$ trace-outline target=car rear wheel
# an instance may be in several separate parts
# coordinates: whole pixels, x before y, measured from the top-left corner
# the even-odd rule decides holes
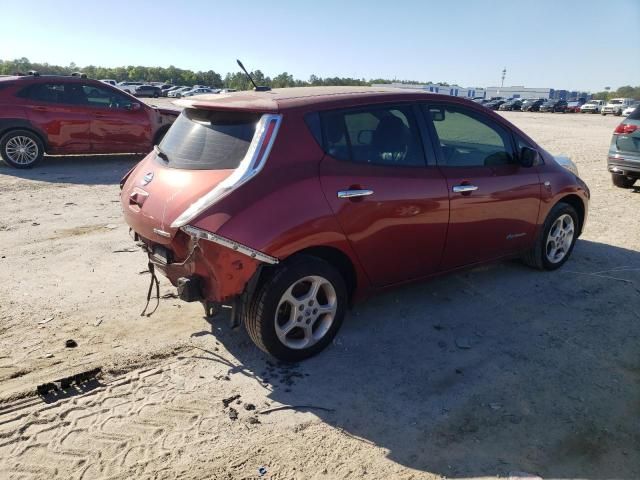
[[[44,154],[44,150],[42,142],[38,136],[26,130],[14,130],[4,135],[0,140],[0,153],[5,162],[14,167],[23,169],[30,168],[40,162]]]
[[[259,288],[244,312],[244,325],[251,339],[262,350],[283,361],[299,361],[312,356],[324,349],[333,339],[341,325],[346,311],[347,291],[344,280],[340,274],[333,266],[321,259],[309,256],[300,256],[284,264]]]
[[[541,234],[538,238],[534,247],[524,255],[523,260],[528,265],[543,270],[554,270],[561,267],[569,258],[573,250],[578,235],[579,219],[577,212],[571,205],[561,202],[553,207],[546,219]]]
[[[616,187],[628,189],[633,187],[634,184],[637,179],[633,177],[629,177],[624,175],[612,174],[612,179],[613,183]]]

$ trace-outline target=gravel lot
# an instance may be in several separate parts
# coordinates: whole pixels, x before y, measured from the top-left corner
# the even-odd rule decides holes
[[[200,306],[179,302],[167,281],[162,281],[160,306],[152,317],[140,317],[149,280],[144,255],[135,249],[120,215],[117,180],[140,158],[131,156],[50,157],[32,171],[13,170],[0,163],[1,218],[0,227],[0,478],[256,478],[263,466],[265,479],[353,478],[408,479],[499,477],[522,471],[548,478],[640,478],[640,224],[638,220],[639,191],[613,188],[604,162],[617,117],[505,112],[506,116],[551,152],[570,155],[593,192],[588,225],[570,260],[559,272],[541,273],[510,261],[395,290],[353,308],[335,342],[326,352],[300,365],[279,365],[257,351],[244,332],[230,331],[225,321],[207,323]],[[87,386],[88,393],[66,399],[35,397],[36,385],[96,367],[103,368],[101,377]],[[77,341],[76,348],[65,348],[67,338]]]

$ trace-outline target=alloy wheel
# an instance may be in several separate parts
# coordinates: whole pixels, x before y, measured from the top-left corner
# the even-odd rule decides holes
[[[556,219],[550,229],[547,238],[545,249],[545,253],[548,261],[555,264],[561,262],[567,255],[571,247],[575,232],[575,228],[574,221],[571,215],[567,214],[563,214]]]
[[[302,278],[293,283],[284,293],[279,301],[275,316],[275,328],[278,339],[287,347],[293,349],[306,349],[317,343],[326,335],[334,321],[336,316],[338,304],[336,290],[326,278],[315,275]]]
[[[16,164],[23,165],[28,165],[37,160],[39,153],[39,147],[35,140],[26,136],[16,136],[9,139],[6,144],[4,152],[8,159]]]

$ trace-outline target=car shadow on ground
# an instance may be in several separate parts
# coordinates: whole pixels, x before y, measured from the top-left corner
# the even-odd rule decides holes
[[[45,156],[40,164],[30,169],[20,169],[12,168],[0,159],[0,176],[4,175],[29,180],[52,183],[82,184],[89,185],[101,185],[118,184],[126,172],[142,159],[145,155],[135,154],[119,154],[117,155],[82,155],[60,156]]]
[[[229,373],[243,373],[271,386],[270,400],[289,405],[305,405],[329,410],[301,407],[350,436],[386,449],[391,460],[410,468],[454,478],[463,478],[523,471],[553,478],[640,478],[640,433],[637,420],[640,413],[640,253],[590,241],[578,241],[573,257],[559,272],[538,272],[512,262],[483,267],[380,295],[352,309],[335,341],[324,353],[297,365],[280,364],[257,350],[244,333],[227,329],[226,322],[215,320],[211,330],[240,363],[229,367]],[[215,354],[203,356],[218,361]]]

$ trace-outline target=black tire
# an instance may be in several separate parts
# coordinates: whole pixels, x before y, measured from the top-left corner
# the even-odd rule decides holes
[[[153,98],[158,98],[159,96],[159,95],[156,91],[153,95]]]
[[[540,234],[536,240],[534,247],[523,255],[522,259],[524,263],[531,267],[542,270],[555,270],[561,267],[570,257],[576,242],[581,226],[580,219],[575,209],[570,205],[563,202],[558,202],[550,211],[545,221]],[[560,261],[556,263],[551,262],[547,257],[546,252],[547,239],[550,231],[555,221],[564,214],[569,214],[572,218],[574,226],[574,234],[568,251]]]
[[[628,189],[632,188],[637,178],[616,174],[612,174],[612,182],[616,187]]]
[[[312,256],[300,255],[285,262],[260,286],[248,302],[244,312],[243,322],[248,333],[253,342],[263,351],[282,361],[295,362],[308,358],[320,352],[333,340],[343,321],[348,300],[347,289],[344,280],[336,268],[324,260]],[[333,321],[323,337],[308,348],[291,348],[283,343],[278,337],[276,330],[276,315],[280,300],[285,292],[298,281],[313,275],[324,277],[332,286],[336,295],[337,307]]]
[[[44,153],[44,146],[39,136],[32,132],[27,130],[12,130],[4,135],[0,140],[0,155],[7,164],[15,168],[22,169],[26,169],[31,168],[36,165],[42,160]],[[7,148],[12,139],[16,139],[18,137],[26,137],[32,140],[35,144],[37,151],[35,158],[27,163],[22,163],[11,159],[9,153],[7,152]]]

